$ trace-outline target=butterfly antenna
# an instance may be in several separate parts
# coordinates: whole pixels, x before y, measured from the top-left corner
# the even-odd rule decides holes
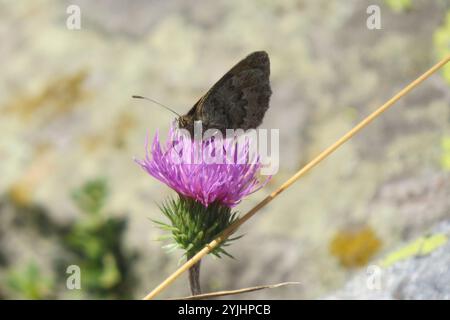
[[[138,99],[142,99],[147,100],[156,104],[170,111],[179,117],[181,117],[181,115],[177,113],[177,112],[170,108],[162,104],[157,101],[150,98],[138,95],[133,95],[132,98]]]

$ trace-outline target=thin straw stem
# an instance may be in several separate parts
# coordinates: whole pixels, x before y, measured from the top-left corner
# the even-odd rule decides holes
[[[265,198],[253,208],[223,231],[218,237],[207,245],[179,268],[147,295],[142,299],[148,300],[153,298],[160,293],[186,271],[199,261],[233,233],[244,223],[252,217],[257,212],[309,171],[370,123],[403,97],[443,66],[450,61],[450,55],[449,55],[436,64],[404,88],[393,97],[377,109],[325,150],[318,155],[284,183],[280,187]]]
[[[220,297],[232,295],[236,295],[246,293],[268,289],[272,289],[281,287],[289,285],[299,285],[301,282],[285,282],[276,284],[268,285],[263,285],[246,288],[234,290],[230,290],[220,291],[189,296],[185,297],[170,299],[168,300],[198,300],[210,298]]]

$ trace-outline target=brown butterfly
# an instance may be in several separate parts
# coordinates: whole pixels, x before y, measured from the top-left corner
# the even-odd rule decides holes
[[[270,72],[270,61],[267,53],[263,51],[258,51],[250,54],[238,63],[232,68],[216,83],[212,87],[206,94],[199,99],[186,115],[182,115],[178,119],[179,128],[187,129],[193,137],[194,125],[194,121],[202,120],[203,131],[209,129],[218,129],[225,135],[227,129],[243,129],[245,130],[258,127],[262,122],[264,115],[268,108],[271,94],[271,89],[269,80]],[[137,98],[144,98],[140,96],[133,96]]]

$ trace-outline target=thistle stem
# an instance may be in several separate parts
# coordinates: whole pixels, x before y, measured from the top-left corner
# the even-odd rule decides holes
[[[201,294],[200,279],[200,268],[201,260],[200,260],[189,269],[189,281],[191,293],[193,295],[197,295]],[[193,257],[188,257],[187,261],[188,260],[192,258]]]

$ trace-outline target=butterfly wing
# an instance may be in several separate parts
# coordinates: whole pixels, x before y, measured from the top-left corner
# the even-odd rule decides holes
[[[204,130],[212,128],[218,129],[224,133],[226,129],[236,129],[240,128],[245,130],[258,127],[262,122],[265,113],[269,106],[271,91],[269,79],[270,73],[270,61],[267,53],[263,51],[259,51],[250,54],[237,64],[218,81],[192,108],[187,115],[194,120],[201,120],[203,125]]]

